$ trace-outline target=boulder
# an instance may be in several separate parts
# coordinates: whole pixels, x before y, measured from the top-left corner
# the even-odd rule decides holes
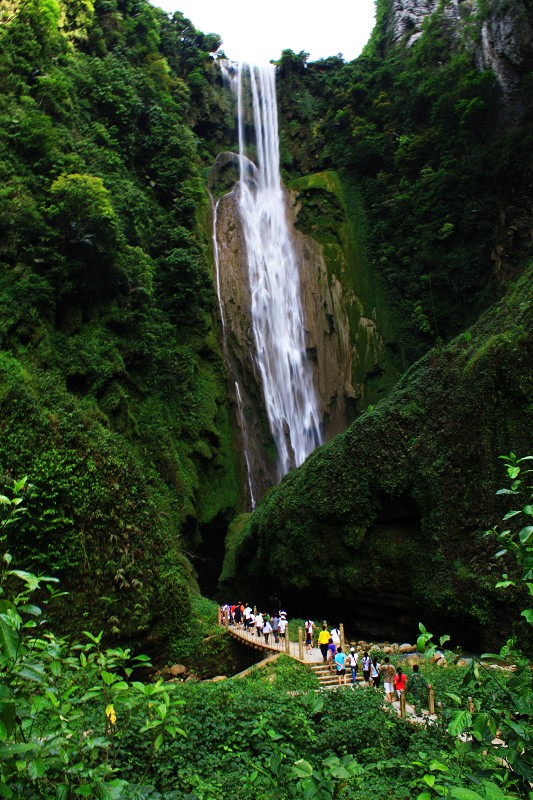
[[[411,653],[415,651],[416,647],[408,643],[404,643],[398,646],[398,652],[403,653]]]
[[[227,677],[223,675],[219,675],[212,678],[212,682],[219,682],[223,681],[227,679]]]
[[[174,677],[176,677],[182,675],[187,671],[185,666],[180,664],[175,664],[166,670],[169,673]]]
[[[420,656],[416,654],[410,654],[405,660],[405,664],[406,664],[412,667],[415,664],[419,664],[421,661],[421,656]]]

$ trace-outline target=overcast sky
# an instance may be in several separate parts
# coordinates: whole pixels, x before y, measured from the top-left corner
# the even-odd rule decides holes
[[[222,49],[230,60],[263,63],[279,59],[282,49],[290,49],[297,53],[304,51],[310,54],[310,61],[342,53],[346,61],[356,57],[367,42],[373,27],[375,9],[374,0],[273,0],[259,3],[253,0],[153,0],[153,4],[169,12],[180,11],[203,33],[218,33],[223,39]]]

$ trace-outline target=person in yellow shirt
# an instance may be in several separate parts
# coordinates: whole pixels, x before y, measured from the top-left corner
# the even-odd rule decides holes
[[[318,644],[322,654],[324,663],[328,662],[327,661],[328,650],[328,646],[330,639],[330,634],[327,628],[327,624],[323,623],[321,632],[319,633],[318,640]]]

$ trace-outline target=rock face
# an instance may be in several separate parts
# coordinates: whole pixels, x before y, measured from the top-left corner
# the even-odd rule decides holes
[[[496,10],[496,2],[492,0],[491,7],[495,9],[481,25],[481,43],[478,49],[478,64],[481,69],[490,69],[495,75],[504,97],[508,117],[513,122],[520,114],[523,106],[521,98],[524,74],[531,69],[533,58],[533,30],[523,4],[519,2],[504,4],[502,10]]]
[[[294,224],[298,209],[294,194],[286,192],[288,224],[293,231],[293,243],[300,270],[307,353],[313,366],[315,385],[318,395],[324,442],[345,429],[355,416],[358,409],[373,401],[366,388],[365,376],[373,377],[382,371],[380,364],[384,349],[384,339],[378,328],[376,308],[364,302],[342,277],[347,255],[340,255],[335,272],[329,268],[323,246],[311,237],[295,229]],[[276,482],[276,455],[265,412],[259,372],[254,354],[255,347],[251,316],[251,297],[244,238],[239,213],[237,191],[235,187],[218,199],[214,216],[216,223],[216,238],[215,281],[218,289],[223,347],[229,375],[229,393],[234,402],[236,431],[242,443],[243,453],[243,485],[256,503],[268,488]],[[219,170],[232,160],[219,157],[210,178],[210,190],[216,190]]]
[[[403,42],[410,47],[422,34],[422,24],[427,17],[437,10],[440,0],[393,0],[392,4],[389,27],[393,43]],[[473,4],[468,0],[453,0],[445,5],[444,16],[452,22],[459,20],[460,16],[459,7],[462,5],[469,6]]]
[[[531,66],[533,55],[533,29],[524,0],[514,0],[508,3],[502,3],[497,0],[487,0],[487,9],[482,19],[475,0],[449,0],[441,10],[439,0],[392,0],[391,8],[387,26],[393,45],[402,43],[410,48],[423,34],[423,24],[426,18],[439,10],[446,24],[451,43],[457,43],[463,34],[470,37],[471,33],[465,32],[463,22],[468,20],[469,24],[477,20],[480,27],[479,41],[469,43],[475,50],[479,69],[488,69],[494,73],[501,89],[506,110],[506,122],[513,122],[519,115],[522,109],[521,95],[523,90],[523,76]]]

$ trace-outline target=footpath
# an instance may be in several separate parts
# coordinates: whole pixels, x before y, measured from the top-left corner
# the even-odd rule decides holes
[[[275,641],[272,634],[269,635],[269,641],[265,642],[263,635],[258,636],[255,630],[246,629],[231,625],[226,628],[233,639],[243,642],[248,646],[264,653],[265,659],[254,666],[260,666],[271,661],[279,655],[285,654],[308,666],[318,679],[321,689],[336,690],[353,690],[374,689],[365,682],[362,676],[358,673],[356,683],[352,683],[349,667],[347,671],[347,682],[339,684],[336,672],[330,669],[329,664],[325,664],[320,650],[317,646],[307,650],[301,640],[297,642],[291,641],[287,638]],[[437,718],[434,709],[434,702],[431,695],[429,699],[430,711],[423,710],[417,713],[414,707],[405,701],[405,695],[401,701],[397,700],[392,703],[384,702],[384,709],[388,711],[393,710],[400,716],[409,718],[414,724],[432,724]],[[246,670],[240,675],[244,675],[250,671]]]

